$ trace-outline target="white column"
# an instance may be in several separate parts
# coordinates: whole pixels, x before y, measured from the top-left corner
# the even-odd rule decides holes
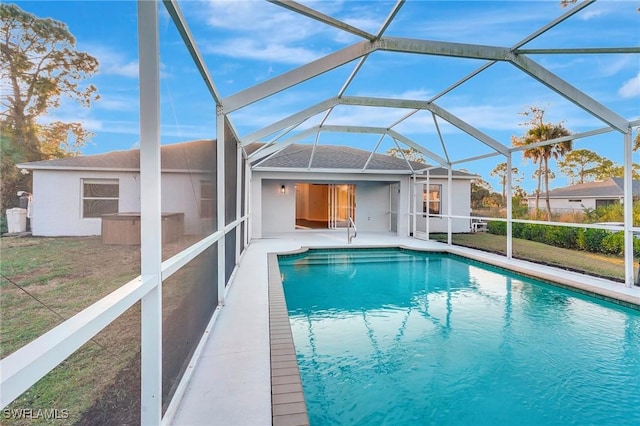
[[[249,241],[251,240],[252,226],[252,210],[251,199],[252,183],[251,168],[250,163],[246,162],[245,169],[245,213],[249,215],[245,223],[245,247],[249,246]]]
[[[224,164],[225,146],[225,116],[220,106],[216,107],[217,138],[216,145],[216,157],[217,161],[216,168],[216,172],[217,190],[216,194],[217,230],[224,232],[218,243],[217,279],[218,291],[218,301],[220,305],[224,305],[225,281],[225,245],[226,235],[224,235],[225,220],[225,169]]]
[[[236,147],[236,219],[241,218],[242,193],[243,188],[242,183],[242,149],[239,142]],[[236,244],[235,250],[236,254],[235,258],[236,260],[236,266],[239,262],[242,235],[241,231],[242,223],[239,223],[235,229],[236,236],[235,240]]]
[[[158,4],[154,1],[138,0],[138,15],[140,102],[140,191],[141,213],[141,273],[143,282],[152,281],[154,288],[141,299],[141,425],[155,426],[161,423],[162,387],[162,336],[161,237],[161,180],[160,157],[160,115],[158,9]]]
[[[431,220],[429,207],[430,205],[430,170],[427,171],[426,186],[427,193],[426,196],[426,212],[422,212],[425,217],[425,224],[426,240],[429,241],[430,227],[430,220]],[[425,186],[422,187],[422,192],[421,196],[423,197],[422,202],[423,203],[425,202],[424,197],[424,192]],[[442,194],[439,195],[442,197]],[[442,203],[442,200],[439,201]]]
[[[507,225],[507,234],[506,257],[511,260],[512,256],[512,197],[512,154],[513,153],[509,152],[506,159],[506,170],[505,174],[506,180],[506,193]]]
[[[633,169],[631,128],[624,136],[624,207],[624,217],[625,271],[625,283],[627,287],[633,286],[634,278],[633,231],[633,192],[632,188],[633,182],[632,173]]]
[[[412,230],[414,238],[417,238],[416,232],[418,208],[417,207],[417,190],[416,175],[414,174],[410,180],[410,194],[412,194],[413,200]]]
[[[452,243],[452,216],[451,218],[452,212],[453,195],[452,176],[452,168],[451,164],[448,164],[448,182],[447,187],[448,185],[447,196],[447,235],[448,233],[447,240],[449,245],[453,244]]]

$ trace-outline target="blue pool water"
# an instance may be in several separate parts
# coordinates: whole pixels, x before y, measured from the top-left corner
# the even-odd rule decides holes
[[[605,302],[460,257],[389,249],[365,250],[313,250],[301,255],[278,257],[311,425],[640,425],[640,311]]]

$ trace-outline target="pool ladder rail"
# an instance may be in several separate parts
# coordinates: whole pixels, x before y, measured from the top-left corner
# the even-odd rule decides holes
[[[352,217],[348,216],[347,227],[347,236],[348,244],[351,244],[352,240],[352,239],[357,237],[357,229]],[[352,226],[354,231],[353,235],[351,235],[351,230]]]

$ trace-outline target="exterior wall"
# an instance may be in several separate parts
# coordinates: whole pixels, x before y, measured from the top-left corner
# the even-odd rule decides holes
[[[469,216],[471,211],[470,202],[470,194],[471,188],[469,179],[456,179],[454,178],[452,182],[453,188],[453,204],[451,214],[454,216]],[[433,185],[441,185],[442,190],[441,195],[441,214],[445,215],[449,214],[448,199],[449,195],[448,184],[448,180],[440,178],[430,178],[429,183]],[[429,220],[429,233],[444,233],[448,232],[448,218],[431,217]],[[452,218],[452,233],[461,233],[470,232],[471,228],[470,223],[470,219]],[[426,232],[426,218],[418,213],[416,220],[416,232]],[[418,211],[421,211],[422,197],[422,193],[417,193],[416,199],[418,206]]]
[[[358,231],[375,232],[384,232],[390,230],[389,205],[389,185],[393,183],[400,183],[400,207],[398,229],[398,235],[408,235],[408,218],[409,176],[357,174],[302,173],[280,172],[264,172],[252,170],[251,194],[252,212],[251,220],[252,238],[259,238],[275,234],[295,231],[295,221],[296,191],[294,185],[299,182],[320,183],[337,183],[356,184],[356,214],[355,221]],[[284,183],[287,192],[281,193],[281,187]],[[307,216],[312,213],[306,212]]]
[[[265,179],[260,181],[262,182],[262,188],[260,196],[262,200],[262,230],[268,234],[290,232],[295,231],[295,200],[296,195],[294,183],[277,180],[269,180]],[[281,193],[281,187],[285,183],[286,193]]]
[[[101,235],[101,218],[82,218],[82,179],[119,179],[119,212],[134,212],[140,210],[139,173],[131,172],[110,172],[47,170],[33,170],[33,210],[31,224],[33,236],[78,236]]]
[[[119,212],[140,212],[139,172],[114,172],[47,170],[33,170],[33,211],[31,223],[33,235],[38,236],[88,236],[101,234],[101,218],[82,218],[82,179],[119,179]],[[200,182],[205,176],[180,173],[162,173],[162,211],[169,213],[185,213],[185,234],[201,234],[207,231],[204,224],[212,220],[201,220],[199,214]]]
[[[593,198],[576,197],[570,199],[580,199],[580,202],[570,202],[569,199],[551,198],[550,201],[551,210],[554,211],[561,212],[582,211],[587,208],[590,209],[595,209],[596,205],[596,200]],[[546,209],[546,200],[542,196],[539,201],[539,209],[544,210]],[[528,200],[528,206],[530,210],[535,209],[536,202],[534,197]]]
[[[369,232],[379,232],[390,231],[390,190],[388,182],[358,182],[356,185],[356,208],[355,221],[358,231]]]

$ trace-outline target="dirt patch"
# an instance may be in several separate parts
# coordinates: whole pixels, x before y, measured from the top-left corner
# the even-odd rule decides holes
[[[131,425],[139,425],[141,421],[140,416],[140,395],[141,391],[140,382],[140,353],[138,352],[125,368],[121,369],[117,375],[114,382],[106,390],[94,403],[89,409],[84,412],[80,418],[75,424],[81,426],[120,425],[126,426]]]

